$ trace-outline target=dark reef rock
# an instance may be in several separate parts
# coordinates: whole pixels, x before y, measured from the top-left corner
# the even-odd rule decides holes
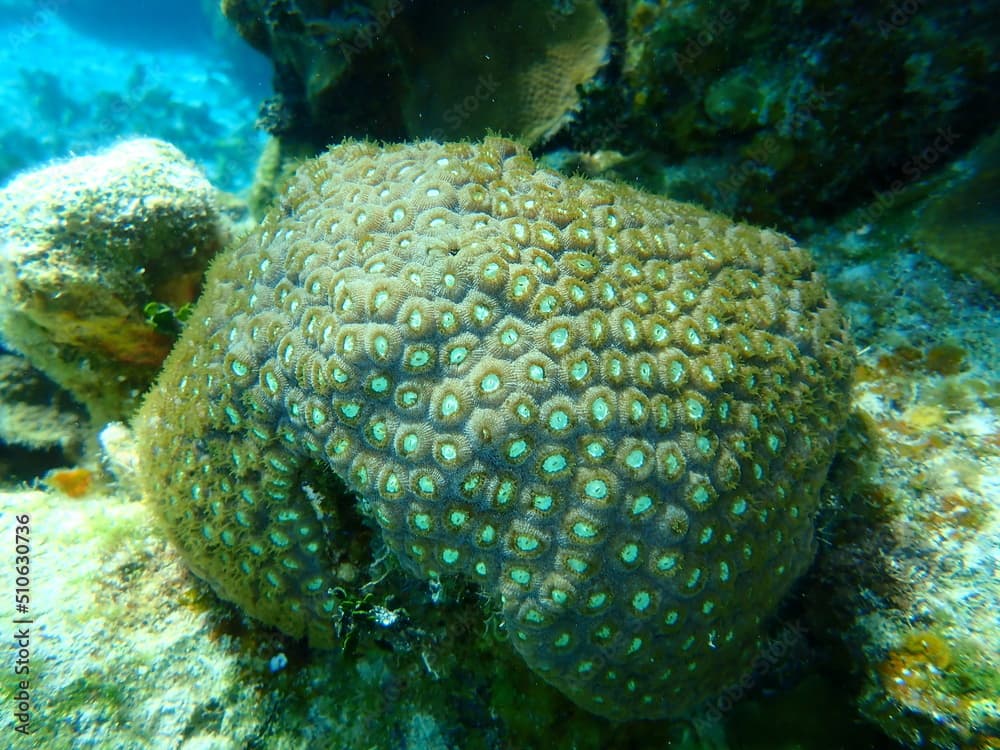
[[[642,155],[643,172],[620,170],[618,176],[643,182],[646,187],[756,222],[799,231],[811,229],[813,222],[865,203],[898,180],[915,181],[973,146],[1000,114],[996,91],[1000,75],[992,48],[1000,30],[995,1],[949,6],[923,3],[799,2],[686,2],[659,4],[643,0],[604,0],[600,5],[611,33],[607,65],[576,80],[582,105],[552,128],[529,127],[501,106],[495,114],[484,103],[442,137],[481,137],[490,128],[510,135],[556,135],[545,145],[583,153],[613,148],[627,155]],[[274,60],[277,92],[267,120],[281,123],[278,136],[319,149],[348,135],[393,140],[433,134],[422,118],[435,122],[476,95],[469,72],[508,45],[489,45],[500,3],[483,3],[472,13],[462,4],[395,0],[300,2],[289,0],[225,0],[223,8],[245,39]],[[582,48],[594,47],[593,24],[559,22],[585,14],[591,3],[504,4],[503,20],[521,36],[541,38],[574,29]],[[510,67],[526,63],[512,55],[494,67],[516,86],[520,79]],[[474,46],[460,44],[471,36],[479,40]],[[492,92],[482,102],[504,98]],[[492,39],[507,38],[501,27]],[[433,80],[433,97],[424,89]]]

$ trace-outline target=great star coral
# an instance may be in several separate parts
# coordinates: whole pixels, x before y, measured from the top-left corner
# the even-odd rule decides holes
[[[844,420],[853,354],[845,322],[805,253],[784,236],[612,183],[568,178],[537,168],[523,148],[500,138],[479,144],[341,145],[304,166],[260,229],[215,262],[191,321],[138,418],[144,487],[193,570],[254,616],[322,646],[336,643],[331,622],[339,604],[331,576],[338,531],[329,499],[316,494],[314,478],[331,468],[358,496],[403,566],[422,579],[461,575],[497,597],[514,647],[533,669],[588,710],[618,719],[683,715],[745,673],[766,621],[813,555],[813,519],[837,432]]]

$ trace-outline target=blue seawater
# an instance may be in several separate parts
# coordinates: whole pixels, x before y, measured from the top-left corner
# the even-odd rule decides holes
[[[0,183],[8,181],[15,173],[54,159],[88,153],[131,136],[157,137],[172,143],[202,166],[212,183],[223,190],[238,191],[249,185],[254,163],[265,138],[254,126],[258,104],[270,92],[269,63],[238,39],[230,27],[199,0],[124,2],[109,0],[48,0],[24,4],[0,20],[0,105],[5,116],[0,122]]]

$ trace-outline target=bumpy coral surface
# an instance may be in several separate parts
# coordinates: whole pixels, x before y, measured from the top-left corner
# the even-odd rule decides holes
[[[769,614],[813,557],[813,512],[843,417],[852,349],[844,322],[805,253],[785,237],[608,182],[570,179],[537,168],[522,148],[494,138],[481,145],[425,143],[384,148],[350,142],[303,166],[284,197],[253,236],[212,265],[205,293],[138,421],[144,487],[193,569],[253,615],[322,646],[334,644],[330,618],[339,605],[330,569],[344,538],[334,501],[323,494],[331,467],[359,497],[403,565],[422,579],[462,575],[499,601],[513,645],[533,669],[583,706],[612,718],[682,715],[745,673]]]

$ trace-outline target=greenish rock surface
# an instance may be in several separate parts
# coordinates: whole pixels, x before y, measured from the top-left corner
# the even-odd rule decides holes
[[[958,7],[924,3],[806,3],[778,0],[761,3],[688,1],[664,3],[630,0],[613,4],[612,25],[621,31],[621,53],[610,64],[578,117],[552,145],[567,145],[583,152],[612,147],[628,154],[643,152],[676,168],[672,181],[653,189],[758,223],[801,232],[852,207],[865,204],[896,181],[912,182],[931,173],[970,148],[991,130],[998,116],[997,99],[990,93],[1000,82],[994,49],[1000,26],[994,2],[971,2]]]
[[[874,195],[871,202],[841,217],[827,229],[811,238],[813,246],[842,253],[844,257],[861,264],[896,253],[916,251],[931,256],[950,268],[977,280],[994,293],[1000,291],[1000,252],[995,241],[999,227],[996,206],[1000,204],[1000,133],[994,132],[944,169],[912,182],[898,181]]]
[[[196,297],[205,265],[229,238],[233,226],[219,208],[217,193],[194,164],[170,144],[148,138],[126,141],[95,155],[78,157],[19,175],[0,191],[0,338],[87,407],[97,424],[130,414],[171,346],[171,340],[153,330],[145,321],[142,308],[151,300],[180,305]]]

